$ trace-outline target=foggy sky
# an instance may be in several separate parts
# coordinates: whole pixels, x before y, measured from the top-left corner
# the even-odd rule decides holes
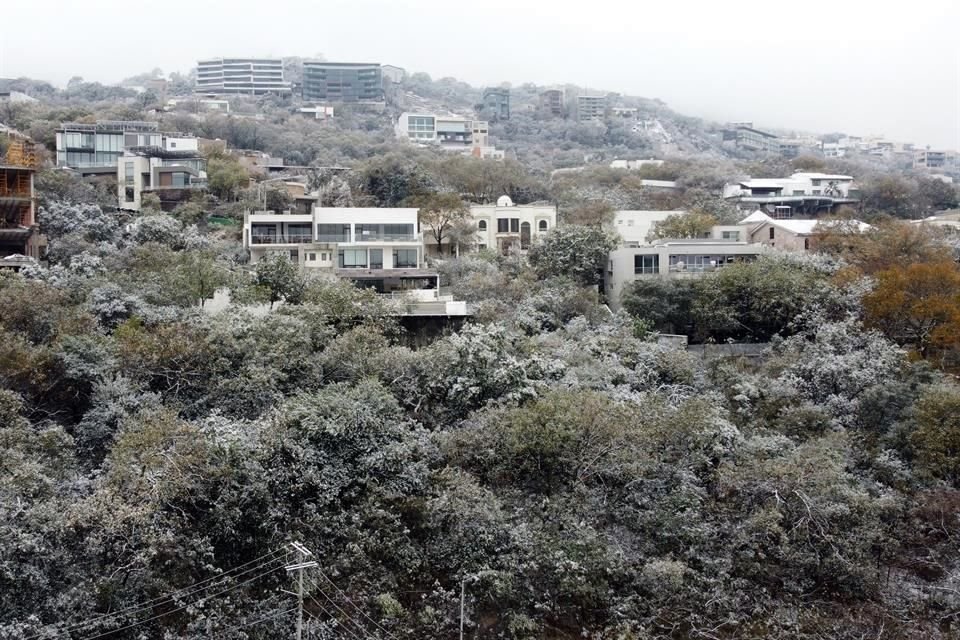
[[[72,75],[109,83],[158,67],[165,72],[190,70],[200,58],[225,56],[324,56],[328,60],[390,63],[438,77],[452,76],[477,86],[503,82],[568,83],[663,100],[680,113],[718,120],[753,121],[759,126],[860,135],[882,134],[893,140],[960,150],[960,3],[956,0],[813,0],[786,2],[779,0],[619,0],[487,0],[480,2],[421,0],[166,0],[156,3],[109,0],[32,0],[5,4],[0,39],[0,77],[29,76],[63,86]]]

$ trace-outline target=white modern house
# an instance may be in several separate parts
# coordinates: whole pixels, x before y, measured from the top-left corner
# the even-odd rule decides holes
[[[310,214],[279,213],[260,211],[245,214],[243,240],[254,264],[270,253],[283,253],[306,268],[323,269],[373,288],[382,293],[420,289],[437,289],[438,273],[424,269],[424,250],[416,208],[340,208],[315,206]]]
[[[421,145],[434,145],[444,150],[485,158],[503,159],[504,154],[489,143],[489,125],[487,121],[476,120],[457,116],[442,116],[435,114],[403,112],[399,117],[395,129],[396,137]]]
[[[789,178],[763,179],[749,179],[725,185],[723,191],[723,198],[735,203],[746,212],[760,209],[765,213],[775,218],[792,218],[798,215],[813,216],[833,211],[842,204],[854,204],[857,200],[857,193],[852,176],[806,172],[793,173]]]

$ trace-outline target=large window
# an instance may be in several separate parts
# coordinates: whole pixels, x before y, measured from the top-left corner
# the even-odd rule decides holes
[[[518,218],[510,218],[510,232],[515,233],[519,233],[520,229],[520,222]]]
[[[418,258],[416,249],[393,249],[393,268],[418,268]]]
[[[317,224],[317,242],[330,242],[345,243],[350,242],[350,224]]]
[[[722,239],[726,240],[739,241],[740,239],[740,231],[722,231]]]
[[[338,264],[339,268],[367,268],[367,249],[342,249],[338,251]]]
[[[652,255],[634,255],[634,270],[635,274],[655,274],[659,273],[659,255],[654,254]]]
[[[370,263],[370,269],[383,269],[383,249],[370,249],[369,253]]]
[[[545,220],[540,220],[538,223],[538,230],[541,232],[546,232],[548,229],[548,222]]]
[[[433,137],[435,132],[435,118],[426,116],[408,117],[408,135],[412,138],[423,138],[428,139]]]
[[[125,184],[132,185],[134,181],[134,162],[128,160],[125,164],[124,172]]]
[[[509,218],[497,218],[497,233],[505,233],[509,232]]]
[[[389,241],[412,241],[416,240],[413,224],[357,224],[355,227],[355,242],[376,241],[384,240]]]

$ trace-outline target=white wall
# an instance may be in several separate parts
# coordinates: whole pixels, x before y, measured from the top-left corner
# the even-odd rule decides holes
[[[195,137],[184,137],[164,135],[163,138],[163,149],[170,151],[199,151],[198,139]]]
[[[611,231],[616,233],[621,237],[622,245],[629,245],[646,244],[648,235],[656,223],[664,220],[672,215],[683,215],[687,211],[679,210],[666,211],[652,210],[621,210],[615,212],[614,221],[606,227]]]

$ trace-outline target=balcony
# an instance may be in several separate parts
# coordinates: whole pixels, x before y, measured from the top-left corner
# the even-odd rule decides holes
[[[314,241],[311,234],[275,234],[271,235],[251,235],[251,244],[256,245],[270,245],[293,244],[308,244]]]

